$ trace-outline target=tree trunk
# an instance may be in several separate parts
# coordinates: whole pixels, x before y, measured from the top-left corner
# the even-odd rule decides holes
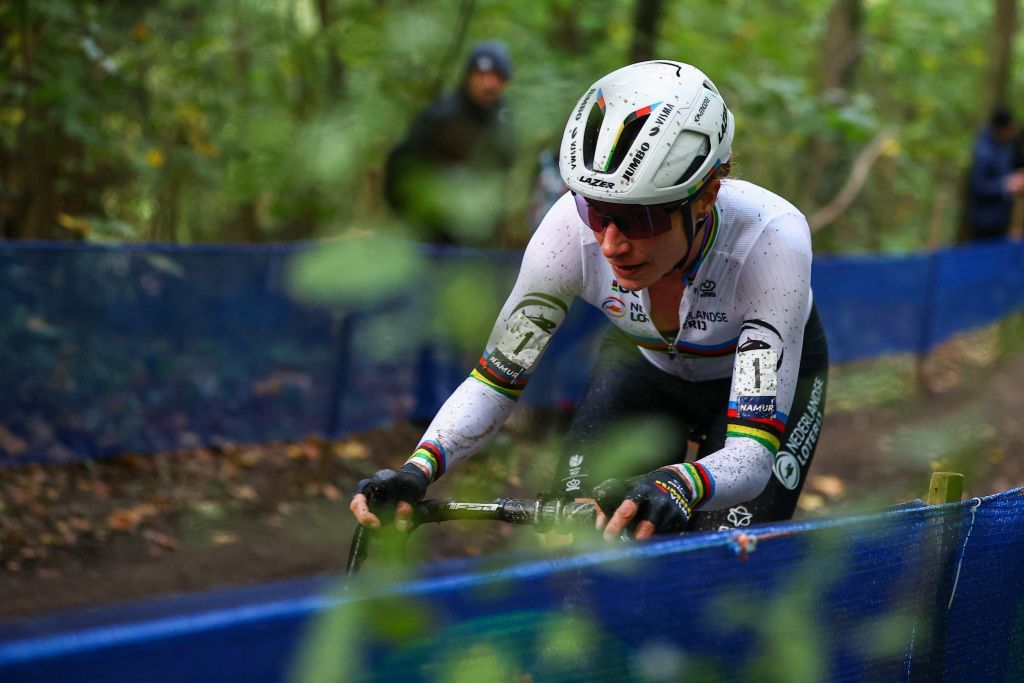
[[[259,226],[258,206],[255,200],[248,200],[238,206],[233,216],[228,222],[224,232],[229,236],[229,241],[239,241],[245,243],[258,243],[264,241],[264,236]],[[302,239],[309,236],[302,235]]]
[[[460,7],[458,23],[452,39],[449,43],[449,49],[439,63],[439,69],[429,94],[432,101],[439,96],[449,75],[455,67],[457,58],[464,46],[469,26],[476,9],[476,0],[462,0]]]
[[[662,15],[663,5],[662,0],[636,0],[634,16],[634,33],[633,42],[630,53],[631,63],[655,59],[658,35],[657,28]]]
[[[863,50],[863,0],[834,0],[828,13],[824,37],[820,49],[821,70],[819,74],[820,93],[830,102],[837,104],[847,101],[853,88],[857,69]],[[833,170],[844,156],[843,151],[834,142],[820,136],[815,136],[807,141],[805,151],[814,172],[807,174],[807,182],[803,184],[800,203],[806,207],[819,206],[827,197],[840,189],[829,185],[833,178]]]
[[[24,2],[20,6],[22,19],[20,42],[22,69],[19,78],[24,86],[22,101],[24,118],[19,128],[15,159],[20,159],[23,172],[21,179],[18,216],[14,216],[14,232],[21,237],[31,239],[45,239],[53,237],[57,208],[57,195],[55,183],[58,171],[55,162],[55,154],[59,153],[59,146],[49,142],[57,136],[43,110],[34,104],[34,93],[36,82],[33,76],[34,66],[34,47],[38,36],[37,31],[43,31],[43,25],[33,25],[28,4]]]
[[[344,86],[344,69],[334,45],[331,30],[336,21],[336,16],[332,10],[330,0],[317,0],[317,5],[321,26],[321,33],[324,39],[324,46],[327,62],[326,102],[335,102],[341,99]]]
[[[584,53],[585,43],[579,24],[579,16],[584,10],[583,6],[578,7],[571,3],[555,2],[551,8],[551,22],[549,26],[549,44],[553,45],[570,54],[577,55]]]
[[[1014,40],[1017,28],[1018,16],[1017,0],[996,0],[991,57],[992,67],[992,77],[991,109],[1009,106],[1011,99],[1009,93],[1012,74],[1012,63]]]
[[[835,0],[828,14],[822,54],[821,84],[823,92],[835,91],[844,100],[855,82],[856,71],[863,53],[863,0]]]
[[[27,152],[24,156],[25,172],[23,190],[27,192],[29,200],[26,213],[23,217],[21,236],[27,239],[50,239],[54,237],[54,225],[58,209],[58,201],[55,183],[59,170],[54,162],[54,155],[60,152],[48,143],[46,133],[40,132],[25,136],[23,149]]]

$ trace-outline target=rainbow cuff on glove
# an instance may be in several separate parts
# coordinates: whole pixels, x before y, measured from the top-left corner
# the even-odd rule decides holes
[[[421,443],[407,461],[407,463],[415,463],[425,466],[431,474],[430,479],[431,483],[440,478],[446,470],[446,456],[444,450],[440,445],[433,441],[428,440]]]
[[[712,497],[715,491],[715,482],[709,471],[702,465],[698,463],[685,463],[677,465],[672,465],[671,469],[681,476],[692,492],[691,508],[695,510]]]

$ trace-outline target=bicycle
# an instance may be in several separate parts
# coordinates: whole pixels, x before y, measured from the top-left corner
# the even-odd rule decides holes
[[[414,507],[411,531],[424,524],[458,520],[481,521],[500,521],[518,525],[534,525],[539,533],[554,529],[565,532],[589,525],[592,529],[596,515],[596,507],[594,502],[577,502],[561,497],[538,496],[534,499],[501,498],[491,503],[482,503],[435,499],[423,500]],[[361,525],[356,527],[349,551],[346,573],[349,577],[356,575],[367,555],[373,531]]]

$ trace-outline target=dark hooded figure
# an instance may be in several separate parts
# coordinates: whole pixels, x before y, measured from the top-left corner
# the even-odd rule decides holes
[[[433,103],[417,117],[404,137],[389,154],[385,175],[385,196],[390,206],[409,227],[414,238],[424,242],[481,246],[493,243],[503,219],[506,176],[514,158],[514,141],[511,122],[503,91],[511,76],[511,62],[506,46],[498,41],[477,43],[470,52],[459,86]]]
[[[988,125],[979,135],[972,152],[972,162],[969,179],[967,217],[970,228],[969,237],[974,240],[1006,237],[1009,230],[1015,197],[1024,187],[1024,173],[1015,169],[1015,144],[1016,126],[1010,111],[998,108],[993,114]]]

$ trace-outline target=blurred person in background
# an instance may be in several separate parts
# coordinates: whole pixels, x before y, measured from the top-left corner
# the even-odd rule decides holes
[[[560,172],[569,189],[550,209],[527,246],[516,284],[499,315],[477,366],[441,407],[406,463],[398,471],[384,470],[360,482],[349,507],[361,525],[376,526],[392,517],[406,530],[414,507],[433,481],[490,443],[510,414],[576,297],[601,310],[611,324],[557,462],[553,493],[566,499],[595,497],[600,509],[596,524],[610,542],[630,530],[637,539],[689,530],[720,530],[791,518],[821,434],[828,377],[828,346],[811,291],[811,235],[805,216],[788,201],[752,183],[729,178],[735,120],[715,85],[698,68],[678,62],[650,61],[622,68],[593,83],[572,110],[561,141]],[[687,461],[687,436],[700,443],[695,460]]]
[[[1010,111],[1004,108],[998,108],[993,113],[988,124],[980,133],[973,148],[968,183],[966,218],[966,236],[970,241],[1005,238],[1010,229],[1015,200],[1024,188],[1024,170],[1018,170],[1016,147],[1017,126]]]
[[[528,212],[529,227],[531,231],[536,230],[549,210],[554,204],[568,189],[560,174],[557,150],[545,149],[538,157],[538,168]]]
[[[385,171],[385,197],[396,214],[406,222],[414,239],[435,244],[485,246],[494,244],[504,220],[507,174],[514,160],[515,144],[509,108],[503,93],[512,75],[512,66],[507,47],[497,40],[476,43],[469,54],[459,86],[433,103],[415,119],[405,136],[389,154]]]

